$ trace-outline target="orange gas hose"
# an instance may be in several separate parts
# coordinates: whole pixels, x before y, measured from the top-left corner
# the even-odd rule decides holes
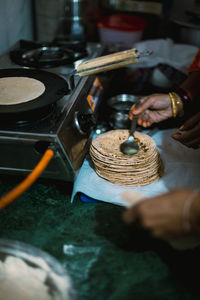
[[[39,162],[30,174],[17,186],[5,195],[4,196],[0,198],[0,210],[1,210],[11,203],[17,198],[25,192],[37,179],[45,169],[53,157],[54,155],[54,153],[52,149],[47,149]]]

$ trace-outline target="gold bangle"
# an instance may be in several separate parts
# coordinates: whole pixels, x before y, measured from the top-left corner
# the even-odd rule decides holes
[[[173,92],[171,92],[172,95],[174,99],[176,107],[177,107],[178,114],[176,114],[180,117],[182,117],[184,113],[183,108],[183,104],[181,100],[181,99],[177,93]]]
[[[171,100],[172,108],[173,117],[176,118],[177,112],[176,111],[176,107],[175,100],[172,93],[170,91],[169,95]]]

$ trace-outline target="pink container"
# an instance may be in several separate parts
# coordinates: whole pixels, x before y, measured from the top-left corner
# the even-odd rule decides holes
[[[119,49],[125,49],[132,48],[133,44],[141,40],[143,32],[146,26],[146,21],[141,17],[128,14],[115,14],[117,15],[112,15],[104,18],[98,21],[97,26],[98,24],[99,35],[101,43],[109,47],[115,47]]]

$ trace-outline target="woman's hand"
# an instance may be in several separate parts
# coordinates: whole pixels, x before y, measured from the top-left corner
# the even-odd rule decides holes
[[[200,112],[197,113],[197,114],[187,120],[184,124],[184,125],[179,128],[180,132],[178,132],[172,135],[172,139],[173,138],[188,147],[193,148],[195,149],[200,148]]]
[[[160,122],[172,117],[172,110],[170,96],[167,94],[151,94],[153,95],[146,96],[140,99],[140,106],[139,104],[136,110],[134,105],[130,108],[129,117],[132,120],[135,115],[139,115],[138,120],[138,124],[144,127],[152,126],[151,125],[151,124]]]
[[[134,222],[138,224],[142,227],[150,231],[154,237],[160,238],[166,240],[176,237],[180,237],[186,234],[185,229],[184,231],[185,222],[189,222],[191,226],[190,232],[186,232],[189,234],[194,233],[200,233],[200,193],[187,189],[178,189],[162,195],[149,199],[145,200],[134,206],[126,210],[123,215],[123,219],[126,223],[130,223]],[[192,205],[188,207],[187,215],[184,215],[185,206],[187,201],[192,201],[188,204]],[[188,220],[184,219],[188,216]]]

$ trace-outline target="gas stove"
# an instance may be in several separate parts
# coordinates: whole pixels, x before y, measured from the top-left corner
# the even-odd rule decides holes
[[[87,152],[96,123],[99,108],[101,104],[108,79],[104,75],[98,76],[93,75],[82,77],[76,75],[71,76],[76,64],[83,60],[97,57],[103,54],[103,47],[98,44],[88,44],[84,51],[74,51],[74,49],[65,50],[65,56],[56,49],[57,45],[39,45],[38,50],[35,46],[31,49],[27,49],[26,53],[21,50],[20,43],[17,43],[12,49],[0,57],[0,77],[15,76],[25,76],[36,78],[44,82],[49,92],[43,98],[44,105],[35,106],[35,100],[31,101],[25,106],[20,104],[12,105],[0,105],[0,173],[25,176],[31,172],[41,158],[48,147],[52,148],[55,154],[50,163],[41,176],[47,178],[65,181],[74,181],[77,172],[81,166]],[[54,50],[56,54],[57,63],[49,63],[52,58]],[[19,51],[26,60],[30,60],[28,64],[19,59]],[[59,91],[56,82],[60,80],[61,86]],[[68,52],[71,56],[71,60],[67,58]],[[39,60],[34,57],[38,53]],[[35,59],[37,65],[32,64]],[[48,61],[48,66],[43,63]],[[60,61],[63,56],[64,62]],[[49,76],[49,83],[46,78]],[[46,50],[45,51],[45,47],[50,47]],[[34,58],[30,58],[32,54]]]

